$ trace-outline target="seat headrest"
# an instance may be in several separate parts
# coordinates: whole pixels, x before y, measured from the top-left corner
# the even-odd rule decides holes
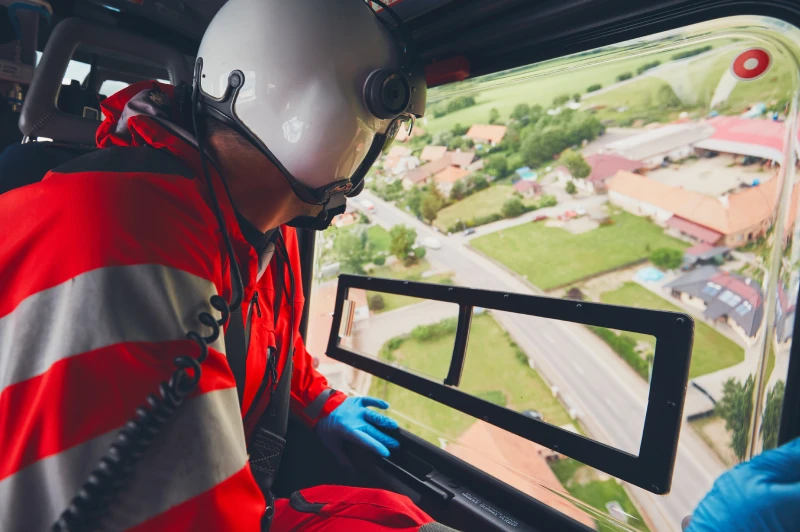
[[[95,131],[101,122],[60,112],[57,106],[57,97],[70,60],[78,46],[85,45],[98,49],[125,55],[166,69],[172,84],[176,85],[182,81],[191,83],[192,73],[183,55],[174,48],[131,33],[99,25],[82,19],[72,18],[64,20],[56,26],[47,43],[34,74],[21,111],[19,128],[27,138],[46,137],[60,142],[83,145],[95,145]]]

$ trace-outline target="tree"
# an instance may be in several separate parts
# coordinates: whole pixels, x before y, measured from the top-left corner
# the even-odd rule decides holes
[[[413,228],[409,228],[404,225],[395,225],[390,231],[390,253],[400,260],[405,260],[408,256],[412,249],[417,236],[416,232]]]
[[[656,67],[660,65],[662,63],[658,60],[654,60],[654,61],[646,63],[637,68],[637,74],[640,75],[646,71]]]
[[[517,121],[511,123],[507,128],[506,133],[499,145],[499,149],[504,151],[515,152],[520,149],[522,128],[521,122]]]
[[[518,120],[525,116],[528,116],[530,112],[530,106],[524,103],[520,103],[515,106],[510,116],[513,118]]]
[[[385,265],[386,259],[384,256],[380,255],[373,259],[373,263],[377,266],[381,266]]]
[[[453,138],[452,132],[448,131],[442,131],[433,135],[432,140],[432,144],[438,146],[447,145]]]
[[[487,172],[495,177],[500,178],[505,177],[508,173],[508,163],[504,154],[496,154],[491,156],[490,156],[487,162],[486,167]]]
[[[620,82],[630,79],[634,76],[632,72],[626,72],[617,76],[617,81]]]
[[[368,300],[368,306],[370,310],[377,311],[384,309],[385,303],[382,295],[377,293],[371,295]]]
[[[570,100],[570,98],[569,94],[563,94],[554,98],[553,103],[556,106],[560,106],[564,104],[568,101]]]
[[[465,141],[466,140],[461,137],[453,137],[447,145],[449,149],[454,150],[460,149],[464,147],[465,145]]]
[[[531,123],[535,123],[539,121],[544,115],[544,109],[541,105],[538,104],[531,106],[529,114],[530,119]]]
[[[657,100],[660,107],[665,108],[677,108],[681,106],[681,101],[675,93],[670,85],[666,84],[660,87],[657,93]]]
[[[370,222],[369,218],[368,217],[365,213],[361,212],[359,212],[359,223],[364,224],[369,224]]]
[[[761,431],[763,446],[763,450],[774,449],[777,445],[781,414],[785,389],[785,385],[783,381],[778,381],[772,389],[767,394],[765,410],[763,414]]]
[[[580,102],[581,98],[581,94],[579,93],[574,93],[572,97],[573,101],[577,103]]]
[[[526,212],[526,209],[520,197],[515,195],[504,203],[501,209],[501,215],[505,218],[511,218],[516,217]]]
[[[577,188],[573,181],[569,180],[565,186],[565,190],[567,193],[572,195],[577,193]]]
[[[591,172],[592,168],[586,161],[582,154],[567,148],[560,156],[559,160],[569,171],[573,178],[577,178],[582,179],[587,177]]]
[[[463,180],[458,180],[453,186],[450,193],[450,199],[456,201],[463,199],[466,195],[466,186]]]
[[[443,207],[444,203],[435,186],[432,186],[422,198],[420,209],[423,219],[430,223],[435,219],[439,211]]]
[[[567,132],[563,127],[554,126],[539,130],[530,131],[523,139],[520,149],[524,162],[531,167],[538,167],[547,162],[552,160],[554,155],[558,154],[570,145]]]
[[[489,182],[484,176],[479,174],[476,174],[467,178],[467,183],[468,187],[474,191],[480,191],[485,189],[489,187]]]
[[[659,248],[654,250],[650,256],[651,262],[658,267],[664,269],[673,270],[679,268],[682,262],[683,253],[679,250],[670,248]]]
[[[733,433],[732,440],[730,446],[739,460],[743,459],[746,451],[752,406],[754,379],[751,373],[744,384],[732,378],[728,379],[723,385],[723,397],[717,404],[715,408],[717,414],[725,420],[726,429]]]
[[[472,96],[459,96],[449,101],[446,107],[446,113],[452,113],[465,108],[475,105],[475,98]]]
[[[369,252],[367,248],[367,233],[362,229],[355,229],[348,231],[342,231],[337,234],[334,244],[334,250],[340,262],[342,271],[346,273],[360,274],[364,273],[363,266],[370,261]]]
[[[460,123],[456,123],[451,129],[451,133],[455,136],[459,137],[466,134],[468,130],[468,127],[464,126],[463,127]]]
[[[599,90],[603,87],[602,86],[601,84],[592,84],[594,85],[590,85],[587,89],[587,93],[592,92],[594,92]]]
[[[499,120],[500,118],[500,114],[498,109],[494,108],[492,108],[489,113],[489,118],[488,123],[491,124],[496,124]]]
[[[426,252],[427,252],[426,248],[420,246],[413,249],[413,253],[416,260],[421,260],[426,256]]]
[[[567,292],[565,296],[566,299],[569,299],[581,301],[585,300],[585,297],[581,290],[577,287],[571,287]]]
[[[417,217],[421,217],[421,202],[424,195],[420,188],[413,186],[409,191],[406,198],[406,205],[413,214]]]

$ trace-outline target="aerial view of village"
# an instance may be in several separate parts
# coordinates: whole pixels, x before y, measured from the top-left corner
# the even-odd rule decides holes
[[[597,530],[676,530],[720,473],[744,459],[754,407],[763,410],[757,445],[764,449],[775,447],[794,322],[799,279],[792,248],[800,187],[796,187],[792,103],[799,76],[780,46],[719,25],[558,59],[431,90],[426,115],[409,133],[403,131],[368,174],[366,189],[317,241],[316,281],[310,299],[309,350],[334,387],[386,399],[400,426]],[[552,451],[325,356],[339,272],[689,313],[695,319],[695,334],[680,442],[671,494],[660,498]],[[461,389],[486,400],[634,454],[639,451],[655,344],[651,336],[480,309],[473,318]],[[349,344],[354,350],[438,380],[447,374],[456,329],[457,305],[388,294],[350,291],[356,318]]]

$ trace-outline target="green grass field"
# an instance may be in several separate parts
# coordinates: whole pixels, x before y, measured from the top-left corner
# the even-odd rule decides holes
[[[471,245],[485,254],[494,258],[521,275],[525,275],[530,282],[545,291],[574,282],[588,276],[609,270],[648,257],[651,250],[664,247],[684,250],[689,244],[665,235],[662,228],[646,219],[624,212],[619,212],[611,216],[614,223],[579,235],[574,235],[561,228],[546,227],[543,222],[523,224],[510,229],[473,239]]]
[[[430,115],[423,126],[427,132],[433,134],[443,130],[450,130],[456,124],[469,125],[477,123],[488,123],[489,109],[498,108],[502,120],[506,120],[516,104],[525,103],[530,105],[539,104],[546,108],[551,105],[554,98],[560,95],[579,93],[586,99],[592,94],[585,91],[590,85],[598,83],[605,88],[615,84],[618,75],[628,72],[635,74],[639,66],[657,60],[666,65],[679,50],[651,53],[632,50],[626,54],[614,59],[598,58],[564,58],[546,62],[516,74],[511,74],[501,80],[484,81],[480,79],[461,84],[429,90],[429,101],[431,108],[438,101],[445,101],[460,87],[468,87],[470,91],[477,94],[477,102],[474,106],[437,118]],[[709,44],[719,48],[731,43],[731,39],[717,39]]]
[[[632,516],[629,520],[628,524],[636,529],[645,531],[649,530],[636,508],[633,504],[622,486],[613,479],[601,480],[585,480],[580,478],[591,474],[591,468],[569,458],[563,458],[550,464],[551,468],[561,483],[571,495],[585,503],[607,514],[606,503],[614,501],[618,502],[625,512]],[[615,532],[618,528],[598,521],[598,530],[602,532]]]
[[[518,411],[528,409],[538,410],[549,423],[560,426],[571,422],[566,411],[535,371],[529,367],[524,355],[489,314],[474,316],[460,389],[475,395],[482,396],[495,403],[500,402],[499,394],[503,396],[507,407]],[[438,444],[437,434],[420,426],[432,427],[450,439],[457,438],[474,422],[473,418],[417,394],[374,377],[368,394],[388,400],[392,409],[402,414],[398,420],[402,427],[430,441]],[[398,363],[429,375],[443,378],[447,373],[452,352],[454,335],[446,335],[424,342],[408,339],[391,354]],[[419,425],[406,420],[415,420]]]
[[[438,118],[429,117],[424,129],[431,134],[444,130],[450,130],[456,124],[468,125],[478,123],[488,123],[489,109],[498,108],[502,120],[506,120],[517,103],[539,104],[546,108],[551,105],[554,98],[560,95],[579,93],[586,97],[586,88],[598,82],[605,87],[614,84],[618,75],[625,72],[635,72],[637,67],[654,60],[668,61],[675,52],[665,52],[644,56],[624,58],[592,66],[570,65],[570,61],[564,61],[559,69],[551,64],[542,65],[542,69],[533,69],[517,77],[517,81],[510,82],[483,89],[480,82],[473,84],[478,93],[476,105]],[[433,102],[438,99],[436,89],[429,91],[429,101]]]
[[[690,372],[690,379],[734,365],[744,360],[744,352],[743,348],[704,322],[695,320],[695,333]],[[601,294],[601,300],[605,303],[678,312],[683,312],[680,308],[667,301],[643,287],[633,282],[627,282],[619,289]],[[632,336],[638,340],[645,341],[655,347],[655,341],[653,337],[630,332],[621,333]]]
[[[368,298],[371,298],[373,294],[380,294],[384,302],[383,308],[379,310],[374,310],[374,312],[379,313],[387,312],[423,301],[422,299],[395,294],[372,292],[367,292]],[[453,284],[452,277],[452,273],[443,273],[423,279],[419,279],[423,282],[435,284]]]
[[[388,252],[391,244],[391,238],[388,232],[382,226],[374,225],[368,228],[368,237],[370,242],[380,251]]]
[[[441,210],[434,221],[434,225],[442,231],[447,231],[447,228],[456,224],[459,219],[463,222],[467,220],[499,213],[506,200],[513,196],[514,192],[512,185],[497,184],[472,195]],[[535,203],[537,199],[524,199],[523,204]]]
[[[423,279],[422,274],[431,268],[430,264],[424,259],[408,267],[399,262],[394,263],[390,266],[383,266],[375,269],[370,272],[370,276],[424,282],[436,284],[452,284],[453,273],[449,272],[439,274]],[[379,310],[372,309],[378,313],[388,312],[409,305],[420,302],[420,299],[394,294],[374,292],[367,291],[368,300],[375,294],[380,294],[384,302],[384,307]],[[381,230],[388,236],[386,230]]]
[[[633,121],[640,120],[645,123],[656,121],[666,121],[679,113],[681,109],[673,110],[662,110],[657,107],[659,89],[668,84],[664,81],[654,77],[645,77],[631,83],[623,84],[618,87],[595,96],[587,96],[585,103],[608,106],[597,111],[597,116],[601,121],[612,120],[618,125],[633,123]],[[623,106],[628,108],[624,111],[620,112],[616,109]]]
[[[595,96],[589,94],[585,98],[586,103],[608,105],[606,109],[598,110],[598,117],[602,120],[613,120],[618,123],[640,119],[646,122],[672,120],[681,110],[694,110],[697,117],[709,113],[712,99],[719,84],[728,71],[733,60],[742,49],[736,48],[711,52],[687,63],[678,70],[669,70],[636,80]],[[734,114],[742,112],[755,102],[768,102],[790,97],[792,88],[795,84],[790,63],[785,60],[775,60],[767,75],[753,81],[737,82],[726,101],[717,108],[721,112]],[[680,109],[670,110],[658,109],[658,90],[669,82],[684,104]],[[776,49],[769,49],[774,58],[779,56]],[[620,113],[615,109],[622,106],[629,108]]]

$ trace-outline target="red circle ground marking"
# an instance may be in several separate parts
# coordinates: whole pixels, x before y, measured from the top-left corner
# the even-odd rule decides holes
[[[740,53],[734,60],[731,66],[731,72],[737,79],[745,81],[750,81],[761,77],[769,68],[771,64],[771,58],[769,53],[765,50],[761,48],[753,48]]]

